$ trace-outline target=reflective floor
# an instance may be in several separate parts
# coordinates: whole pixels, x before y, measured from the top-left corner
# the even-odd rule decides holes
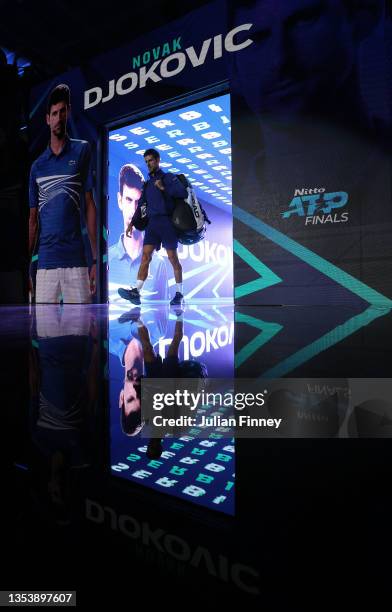
[[[202,440],[191,427],[180,437],[152,441],[147,437],[139,414],[141,377],[249,379],[290,378],[328,380],[390,378],[392,355],[392,312],[374,308],[236,307],[229,304],[196,304],[177,311],[162,305],[146,304],[132,310],[118,306],[49,306],[0,308],[0,335],[3,358],[1,383],[4,424],[1,443],[5,453],[3,540],[7,563],[4,589],[78,589],[80,602],[114,603],[141,592],[147,604],[152,597],[183,605],[188,601],[235,597],[293,607],[293,587],[296,583],[296,556],[299,550],[311,559],[323,549],[322,559],[316,568],[310,561],[304,570],[309,581],[323,577],[332,557],[335,572],[343,571],[350,552],[367,551],[358,568],[358,577],[377,571],[382,580],[385,568],[373,555],[377,548],[387,549],[391,540],[388,528],[380,534],[380,520],[390,512],[389,480],[392,472],[389,415],[382,413],[383,436],[361,436],[358,422],[352,439],[338,439],[337,429],[331,439],[232,439],[219,430]],[[334,547],[342,527],[349,550],[336,558]]]

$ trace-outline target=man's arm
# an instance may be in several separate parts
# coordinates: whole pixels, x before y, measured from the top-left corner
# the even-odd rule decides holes
[[[95,318],[92,318],[90,324],[90,336],[93,344],[91,357],[87,375],[87,382],[88,400],[86,408],[86,415],[88,419],[94,416],[98,394],[97,383],[99,379],[99,353],[98,349],[99,337],[99,332],[97,322]]]
[[[29,221],[29,257],[31,258],[33,254],[37,239],[38,231],[38,208],[30,208]]]
[[[96,214],[96,207],[92,192],[93,191],[89,191],[85,193],[86,209],[86,222],[87,228],[91,249],[93,259],[96,259],[97,250],[96,247],[97,227]]]
[[[30,171],[29,182],[29,205],[30,209],[29,222],[29,255],[31,259],[36,244],[38,232],[38,188],[35,175],[35,165],[34,163]]]
[[[34,163],[30,171],[29,182],[29,206],[30,210],[29,217],[29,259],[31,261],[37,241],[38,235],[38,205],[39,201],[38,194],[38,188],[35,176],[35,165]],[[31,297],[34,295],[34,289],[30,271],[29,268],[28,279],[28,290]]]
[[[95,261],[97,254],[96,244],[97,232],[96,207],[93,196],[92,191],[87,191],[85,195],[86,207],[86,224],[91,248],[92,256]],[[91,294],[94,294],[96,290],[96,266],[94,262],[90,270],[90,290]]]
[[[91,148],[89,143],[85,142],[82,151],[81,156],[80,171],[82,179],[83,190],[85,194],[86,214],[86,222],[93,260],[96,259],[96,237],[97,233],[96,218],[96,207],[93,196],[93,177],[91,155]]]
[[[133,226],[132,221],[136,214],[138,210],[143,204],[147,204],[145,198],[145,194],[146,182],[144,182],[143,185],[142,189],[141,196],[138,201],[135,211],[130,222],[129,223],[125,233],[126,233],[126,236],[130,237],[132,236]]]
[[[162,187],[157,186],[162,189],[161,190],[166,192],[170,197],[175,198],[187,198],[188,193],[185,187],[178,178],[178,177],[171,173],[164,174],[164,180],[157,181]]]

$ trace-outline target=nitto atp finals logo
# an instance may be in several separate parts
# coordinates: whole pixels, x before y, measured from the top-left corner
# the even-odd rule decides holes
[[[303,218],[305,226],[312,225],[338,223],[344,223],[348,221],[349,217],[349,213],[340,211],[348,203],[348,193],[343,191],[333,192],[326,193],[326,189],[323,187],[319,188],[310,188],[295,189],[294,196],[289,205],[289,209],[282,213],[282,218],[287,219],[294,217]]]

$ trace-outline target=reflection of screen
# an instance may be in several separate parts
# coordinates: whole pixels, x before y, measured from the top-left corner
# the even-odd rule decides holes
[[[118,305],[111,305],[109,316],[109,382],[110,404],[110,462],[112,475],[120,477],[167,494],[228,514],[234,514],[234,441],[215,431],[208,439],[197,438],[190,428],[181,438],[167,437],[163,439],[163,453],[159,459],[150,461],[146,455],[148,440],[139,434],[133,437],[125,435],[121,427],[120,419],[119,398],[123,388],[126,359],[123,354],[130,342],[138,341],[138,324],[132,321],[124,321],[124,314]],[[210,378],[232,378],[234,373],[233,312],[231,305],[202,307],[195,305],[187,308],[184,319],[183,337],[178,352],[178,361],[192,360],[198,363]],[[161,305],[157,308],[149,305],[142,308],[141,319],[147,328],[154,351],[163,359],[167,354],[176,324],[175,317]]]
[[[110,303],[119,300],[117,288],[136,284],[143,238],[143,233],[133,230],[133,243],[124,238],[124,232],[136,206],[135,198],[140,197],[140,172],[144,181],[149,177],[143,156],[146,149],[153,148],[160,152],[162,171],[185,175],[191,183],[201,204],[212,222],[208,227],[205,239],[194,245],[179,245],[179,257],[183,267],[184,287],[185,298],[189,300],[232,300],[233,290],[231,187],[231,155],[230,102],[229,95],[223,95],[117,129],[109,132],[109,165],[108,188],[109,198],[108,217],[109,239],[108,264],[108,294]],[[143,300],[167,300],[175,283],[173,272],[163,248],[154,254],[142,295]],[[125,164],[132,164],[128,180],[131,186],[127,190],[127,201],[120,191],[119,177]]]

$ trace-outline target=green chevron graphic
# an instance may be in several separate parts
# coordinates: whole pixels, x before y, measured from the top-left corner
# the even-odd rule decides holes
[[[367,302],[369,306],[360,314],[350,318],[344,323],[339,325],[265,372],[260,376],[270,378],[275,378],[287,375],[291,371],[302,365],[317,355],[338,343],[381,316],[391,313],[392,301],[386,297],[300,244],[235,205],[233,209],[233,216],[257,232],[271,240],[293,254]],[[240,286],[235,289],[235,298],[240,297],[283,281],[235,239],[234,244],[234,252],[245,261],[263,277]],[[283,327],[276,323],[268,323],[236,312],[236,321],[245,323],[262,330],[266,324],[267,335],[261,333],[238,352],[235,357],[235,368],[239,367],[255,352],[264,344],[270,340]]]
[[[291,253],[309,265],[333,280],[365,301],[374,306],[391,307],[392,301],[388,298],[312,251],[259,219],[246,211],[237,206],[233,206],[233,216],[252,229],[280,246],[285,250]],[[235,297],[240,297],[235,292]]]
[[[261,276],[259,278],[246,283],[235,288],[235,298],[239,298],[252,293],[282,282],[282,279],[273,272],[253,254],[241,244],[238,240],[234,239],[233,244],[233,248],[235,253]]]
[[[360,329],[368,325],[376,319],[391,313],[391,308],[385,308],[370,306],[361,313],[352,317],[342,324],[338,325],[334,328],[306,346],[286,358],[268,370],[262,373],[260,378],[279,378],[285,376],[289,373],[310,360],[314,357],[340,342]]]
[[[245,323],[262,331],[239,351],[235,355],[235,368],[238,368],[258,350],[265,344],[269,342],[273,337],[283,329],[283,326],[277,323],[266,322],[251,316],[236,311],[235,316],[235,323]]]

